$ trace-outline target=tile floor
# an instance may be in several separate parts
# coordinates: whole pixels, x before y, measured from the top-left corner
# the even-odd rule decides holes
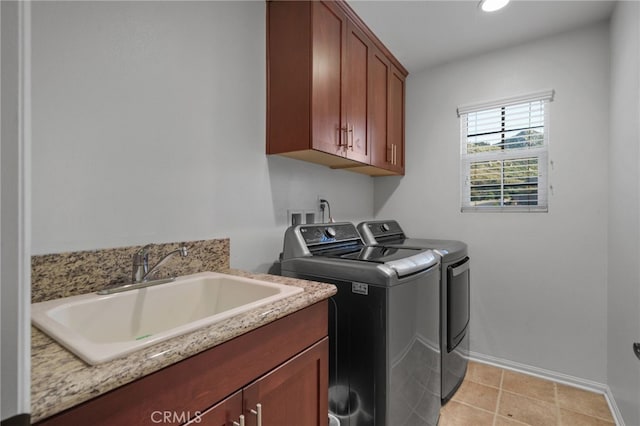
[[[464,382],[453,397],[441,410],[439,426],[516,426],[520,425],[543,426],[606,426],[615,424],[609,408],[604,396],[561,384],[470,361]]]

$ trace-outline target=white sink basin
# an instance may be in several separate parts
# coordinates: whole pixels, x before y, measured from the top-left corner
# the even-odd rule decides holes
[[[211,272],[206,272],[177,278],[174,282],[103,296],[93,293],[31,304],[31,316],[33,324],[88,363],[93,365],[105,362],[173,337],[187,333],[303,291],[301,288],[241,277]]]

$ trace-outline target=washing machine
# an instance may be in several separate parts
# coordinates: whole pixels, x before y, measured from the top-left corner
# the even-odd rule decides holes
[[[357,228],[364,242],[369,245],[401,248],[405,249],[414,248],[430,249],[439,255],[441,259],[440,347],[442,374],[441,385],[441,397],[443,405],[452,397],[463,381],[466,371],[468,362],[469,340],[470,293],[470,261],[466,244],[460,241],[411,238],[407,237],[397,221],[391,220],[379,220],[359,223]]]
[[[441,360],[439,349],[440,257],[430,250],[365,245],[354,225],[350,223],[295,225],[285,232],[284,247],[280,262],[281,275],[329,283],[337,286],[337,294],[330,299],[329,320],[330,353],[329,366],[329,412],[343,426],[400,426],[405,425],[436,426],[439,418],[440,400]]]

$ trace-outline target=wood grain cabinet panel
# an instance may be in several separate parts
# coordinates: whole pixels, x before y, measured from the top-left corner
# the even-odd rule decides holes
[[[345,65],[345,86],[343,92],[343,101],[344,109],[343,126],[346,130],[345,152],[347,157],[362,163],[369,163],[369,143],[367,123],[368,119],[368,83],[367,79],[368,73],[370,42],[363,32],[358,29],[352,22],[348,21],[347,28]]]
[[[371,143],[371,164],[382,169],[390,168],[392,147],[388,144],[388,114],[390,72],[390,64],[386,57],[376,50],[371,53],[369,71],[370,110],[369,111],[369,132]]]
[[[405,79],[398,69],[391,65],[389,89],[388,116],[389,129],[387,146],[391,148],[390,169],[400,174],[404,174],[405,118]]]
[[[193,418],[187,425],[192,426],[239,426],[240,416],[244,415],[244,426],[258,426],[258,409],[260,413],[262,426],[274,425],[327,426],[328,408],[327,404],[328,384],[328,338],[325,338],[316,344],[211,408]]]
[[[312,10],[312,109],[311,117],[312,123],[312,131],[311,148],[327,153],[340,156],[344,156],[344,134],[341,130],[342,126],[342,72],[345,26],[345,17],[335,8],[321,2],[312,2],[311,6]]]
[[[257,405],[260,404],[263,426],[274,425],[319,426],[326,426],[328,422],[328,337],[245,388],[243,392],[244,396],[244,413],[247,426],[257,426],[257,415],[252,412],[257,412]]]
[[[222,401],[218,403],[211,408],[201,413],[196,413],[190,421],[185,425],[190,426],[200,425],[198,426],[238,426],[240,423],[240,415],[242,414],[243,394],[242,390],[240,390]],[[233,425],[235,421],[237,424]]]

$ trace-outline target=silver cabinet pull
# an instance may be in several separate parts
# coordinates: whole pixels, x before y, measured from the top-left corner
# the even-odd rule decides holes
[[[337,145],[339,147],[344,149],[345,151],[348,144],[348,126],[346,127],[340,127],[338,128],[339,132],[339,139]],[[345,139],[346,137],[346,141],[345,143]]]
[[[234,421],[233,424],[233,426],[245,426],[245,419],[244,415],[240,415],[239,418],[239,422]]]
[[[256,415],[257,419],[257,426],[262,426],[262,406],[259,402],[257,405],[256,403],[256,409],[251,409],[250,412],[255,415]]]
[[[348,131],[351,135],[351,140],[349,144],[349,139],[347,136],[347,140],[348,148],[350,148],[352,152],[353,151],[354,141],[354,136],[355,126],[353,125],[351,125],[349,131]]]

